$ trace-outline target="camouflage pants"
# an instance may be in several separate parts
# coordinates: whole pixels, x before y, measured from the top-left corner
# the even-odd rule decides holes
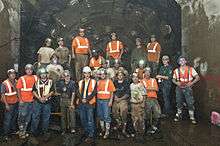
[[[83,67],[88,65],[88,55],[84,54],[86,55],[80,54],[76,54],[75,65],[75,71],[76,79],[78,82],[81,78],[82,73],[82,69]]]
[[[152,98],[147,98],[145,102],[145,116],[146,120],[151,121],[150,123],[153,125],[155,125],[158,120],[160,117],[161,113],[161,109],[159,104],[157,100],[158,99]]]
[[[61,99],[60,103],[61,113],[62,114],[61,121],[61,129],[64,131],[68,129],[74,129],[75,127],[75,109],[69,109],[69,108],[71,101],[70,99]]]
[[[135,104],[136,103],[131,103],[131,116],[133,124],[133,126],[135,130],[136,133],[144,133],[145,129],[145,125],[144,116],[145,115],[144,110],[145,112],[144,105],[145,107],[144,103],[143,101],[143,103],[139,103]]]
[[[126,100],[123,100],[119,102],[114,102],[112,108],[113,117],[119,124],[124,123],[128,122],[127,121],[128,108],[128,104]]]

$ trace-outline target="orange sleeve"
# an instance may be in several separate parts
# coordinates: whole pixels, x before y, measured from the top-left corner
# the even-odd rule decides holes
[[[21,89],[23,87],[21,78],[19,78],[17,82],[16,87],[17,89]]]
[[[114,84],[111,79],[109,82],[108,90],[111,92],[117,91],[116,90]]]

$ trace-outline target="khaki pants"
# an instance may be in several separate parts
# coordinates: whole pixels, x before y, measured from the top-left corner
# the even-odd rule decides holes
[[[145,113],[145,117],[149,122],[150,120],[151,125],[154,125],[154,127],[157,123],[161,115],[161,109],[157,99],[153,98],[147,98],[145,102],[145,108],[146,106]]]
[[[82,74],[82,68],[88,65],[88,55],[86,54],[76,54],[75,65],[75,69],[76,79],[77,81],[81,80]]]
[[[136,103],[131,103],[131,117],[133,122],[133,126],[135,130],[136,133],[141,133],[143,134],[145,130],[145,124],[144,117],[145,113],[144,109],[145,111],[144,105],[145,107],[144,101],[143,103],[139,103],[135,104]]]
[[[127,121],[128,108],[128,104],[126,100],[123,100],[119,102],[114,102],[112,108],[113,118],[118,122],[120,123],[118,124],[124,123],[128,122]]]
[[[74,129],[75,127],[75,109],[69,109],[69,107],[71,103],[71,99],[61,99],[60,103],[61,113],[62,114],[61,121],[61,128],[64,132],[65,131],[68,129]]]

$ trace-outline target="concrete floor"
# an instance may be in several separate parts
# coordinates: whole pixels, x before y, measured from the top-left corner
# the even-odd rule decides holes
[[[191,146],[216,146],[220,145],[220,128],[218,127],[212,126],[208,123],[198,123],[197,125],[193,125],[188,121],[182,121],[178,123],[174,123],[174,122],[170,120],[165,120],[167,121],[162,121],[162,134],[158,137],[154,137],[146,136],[145,144],[141,144],[135,143],[133,139],[127,139],[119,141],[115,139],[112,136],[111,138],[107,140],[97,139],[97,141],[96,146],[116,146],[114,145],[121,146],[143,146],[147,145],[154,146],[171,146],[176,145]],[[50,142],[45,143],[42,141],[42,137],[38,137],[38,141],[40,142],[39,146],[61,146],[62,144],[62,136],[60,135],[56,132],[52,132],[52,135],[49,141]],[[0,146],[25,146],[24,141],[20,140],[15,136],[13,136],[12,140],[6,143],[1,141]],[[73,136],[73,142],[78,143],[77,141],[79,140],[79,135],[75,135],[77,136]],[[88,146],[87,144],[83,143],[78,146]]]

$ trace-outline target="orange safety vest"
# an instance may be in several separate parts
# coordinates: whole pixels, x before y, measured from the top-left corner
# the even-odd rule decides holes
[[[90,60],[89,66],[95,68],[96,70],[100,68],[102,65],[102,58],[100,55],[96,61],[95,57],[92,57]]]
[[[123,49],[123,45],[122,42],[121,42],[117,40],[118,41],[112,41],[107,44],[107,48],[106,51],[110,54],[108,55],[115,59],[118,59],[120,55],[121,50]]]
[[[74,38],[72,42],[72,47],[73,51],[77,54],[88,54],[90,46],[89,44],[89,40],[87,38],[78,36]]]
[[[19,79],[17,84],[17,88],[21,90],[21,99],[19,99],[25,102],[32,102],[33,100],[33,94],[32,92],[34,84],[37,82],[38,78],[36,75],[33,75],[29,76],[25,75],[25,76],[20,77],[20,79]]]
[[[158,61],[158,56],[161,50],[160,44],[158,42],[154,42],[152,43],[148,43],[147,47],[147,51],[148,55],[147,54],[148,61],[154,62]]]
[[[108,79],[104,80],[99,80],[97,84],[97,99],[109,99],[111,98],[111,94],[116,90],[114,85],[111,79]]]
[[[92,79],[90,79],[89,82],[89,84],[87,88],[88,92],[88,96],[91,95],[95,88],[96,82],[96,80]],[[79,86],[79,90],[80,94],[83,94],[84,91],[82,91],[83,87],[82,88],[83,82],[85,80],[80,80],[78,84]],[[95,96],[89,101],[89,105],[90,103],[91,105],[96,103],[96,97]],[[79,100],[76,102],[79,103]]]
[[[194,68],[187,66],[185,67],[184,68],[184,72],[183,74],[180,70],[180,68],[174,70],[174,73],[176,77],[176,80],[184,84],[185,83],[191,82],[193,80],[192,69]]]
[[[8,104],[16,104],[14,103],[18,102],[17,92],[18,91],[14,90],[14,88],[11,82],[10,83],[10,79],[9,81],[8,79],[4,81],[3,84],[5,85],[6,89],[6,91],[4,95],[5,95],[6,101]]]
[[[156,91],[150,91],[146,88],[151,87],[156,88],[156,89],[158,92],[158,85],[156,79],[152,78],[148,79],[144,79],[141,81],[144,85],[146,89],[147,93],[147,97],[150,98],[157,98],[157,93]]]

